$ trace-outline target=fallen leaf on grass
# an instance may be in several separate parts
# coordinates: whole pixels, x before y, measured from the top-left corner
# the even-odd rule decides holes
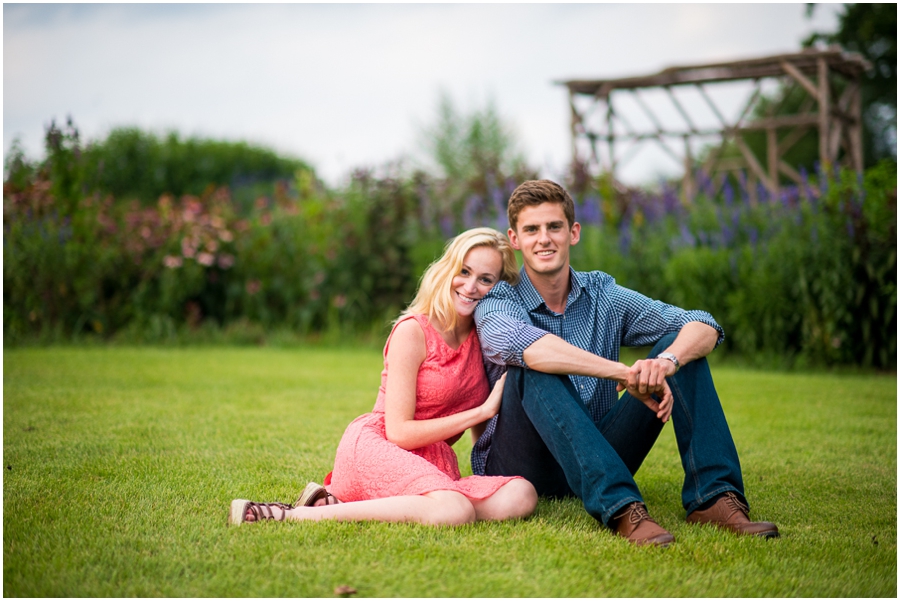
[[[345,596],[355,594],[358,592],[355,588],[345,585],[340,585],[333,590],[335,595]]]

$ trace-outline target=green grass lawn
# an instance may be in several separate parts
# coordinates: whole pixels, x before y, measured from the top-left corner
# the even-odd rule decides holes
[[[373,406],[379,381],[381,353],[366,349],[193,349],[65,348],[4,351],[3,562],[5,596],[196,596],[329,597],[342,584],[367,597],[766,596],[845,597],[897,597],[897,388],[895,376],[767,373],[716,367],[714,374],[742,461],[752,517],[777,522],[783,537],[767,542],[685,524],[679,498],[682,473],[670,426],[636,477],[653,516],[678,539],[669,549],[636,548],[610,534],[585,513],[577,500],[541,501],[534,516],[525,521],[446,528],[374,523],[271,523],[226,527],[227,508],[232,498],[292,502],[309,479],[322,481],[346,424]],[[466,475],[470,443],[467,435],[456,446]]]

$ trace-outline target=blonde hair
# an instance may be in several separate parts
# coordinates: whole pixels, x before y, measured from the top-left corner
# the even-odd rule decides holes
[[[502,265],[499,279],[514,284],[518,282],[518,266],[514,252],[506,236],[491,228],[483,227],[467,230],[446,243],[444,253],[428,267],[421,278],[416,296],[407,308],[403,311],[398,319],[410,314],[423,314],[443,325],[445,332],[453,329],[457,324],[458,315],[454,307],[451,289],[452,279],[461,272],[464,259],[471,249],[484,246],[495,249],[500,253]]]

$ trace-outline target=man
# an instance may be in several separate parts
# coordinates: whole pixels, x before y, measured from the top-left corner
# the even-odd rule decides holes
[[[549,496],[577,495],[591,515],[634,544],[669,545],[675,538],[650,517],[633,477],[671,416],[685,473],[681,499],[690,523],[709,523],[738,533],[774,537],[779,531],[771,522],[750,522],[737,453],[704,357],[724,339],[724,331],[708,312],[679,309],[617,285],[612,277],[602,272],[576,272],[570,267],[569,248],[579,242],[580,224],[574,220],[574,203],[564,188],[548,180],[526,181],[513,192],[508,203],[509,237],[513,247],[521,252],[524,263],[519,284],[498,283],[476,308],[476,324],[493,383],[506,368],[508,372],[500,414],[491,420],[472,451],[474,474],[523,476],[534,484],[539,494]],[[628,367],[618,361],[620,346],[655,345],[648,358]]]

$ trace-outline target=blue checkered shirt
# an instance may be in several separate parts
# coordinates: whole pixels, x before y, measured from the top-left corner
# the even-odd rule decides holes
[[[564,313],[560,314],[549,309],[522,268],[518,285],[500,282],[479,302],[475,314],[475,321],[491,386],[505,372],[507,364],[528,368],[523,358],[524,350],[547,333],[551,333],[571,344],[612,361],[619,361],[620,346],[632,347],[653,345],[666,334],[678,332],[687,322],[698,321],[714,327],[719,333],[717,345],[724,339],[724,331],[708,312],[696,310],[688,311],[647,297],[637,292],[617,285],[613,277],[601,271],[578,272],[570,268],[571,288]],[[615,381],[585,376],[569,375],[595,423],[599,422],[618,399]],[[473,474],[483,475],[497,418],[489,420],[485,431],[474,446],[471,457]]]

